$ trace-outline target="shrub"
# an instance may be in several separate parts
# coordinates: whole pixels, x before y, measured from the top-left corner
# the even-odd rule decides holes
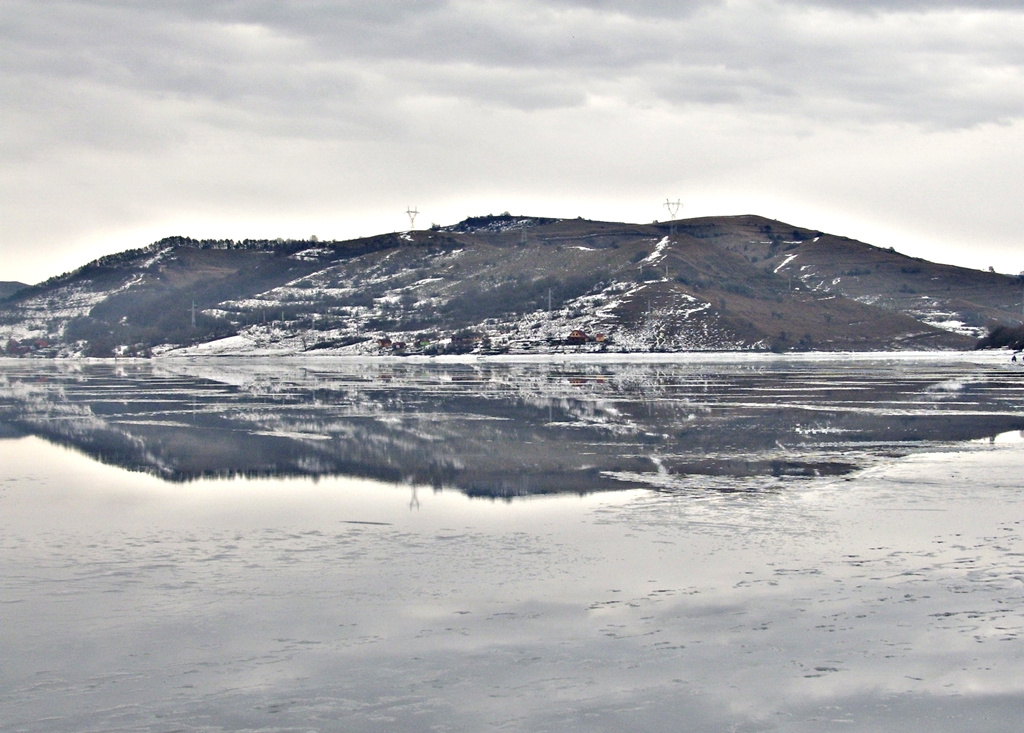
[[[989,333],[977,341],[975,349],[1000,348],[1010,348],[1016,350],[1024,349],[1024,325],[1013,326],[1001,325],[996,325],[989,328]]]

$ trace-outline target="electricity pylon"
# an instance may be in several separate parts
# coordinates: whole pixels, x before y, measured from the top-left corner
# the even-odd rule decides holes
[[[679,211],[682,207],[682,202],[678,199],[674,202],[667,198],[664,205],[668,210],[672,222],[670,225],[670,234],[673,235],[676,233],[676,226],[674,222],[677,217]]]
[[[409,207],[405,213],[409,216],[410,222],[410,229],[414,229],[414,223],[416,215],[420,212],[414,207]]]

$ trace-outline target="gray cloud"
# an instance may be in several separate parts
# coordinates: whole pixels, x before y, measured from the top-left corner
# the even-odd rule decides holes
[[[875,7],[875,15],[851,14],[847,3],[811,2],[695,3],[679,15],[668,2],[448,2],[363,3],[181,2],[160,5],[108,2],[49,5],[14,1],[4,4],[6,98],[23,97],[19,89],[53,86],[57,95],[70,88],[86,120],[91,104],[103,105],[104,90],[138,94],[151,103],[200,103],[209,119],[261,125],[268,119],[291,119],[319,134],[358,135],[384,123],[398,100],[425,96],[454,98],[523,110],[584,105],[591,95],[618,95],[630,104],[733,105],[740,110],[838,122],[851,118],[863,123],[899,120],[929,126],[965,126],[1024,117],[1024,52],[1017,40],[1024,31],[1024,10],[994,13],[1014,3],[913,2],[856,4]]]
[[[822,6],[842,10],[849,13],[906,11],[918,13],[952,9],[963,10],[981,9],[985,10],[994,9],[1020,10],[1020,4],[1015,0],[859,0],[853,2],[847,0],[780,0],[788,4],[800,6]]]
[[[454,181],[464,177],[474,194],[486,179],[520,191],[550,182],[529,172],[559,164],[567,185],[580,186],[609,171],[629,175],[633,157],[644,161],[653,180],[675,181],[678,169],[643,138],[684,136],[683,154],[701,162],[709,177],[733,175],[758,151],[792,148],[800,136],[872,135],[882,151],[892,128],[907,128],[922,136],[1024,122],[1024,8],[1017,2],[762,0],[675,2],[668,0],[398,0],[387,2],[320,0],[181,0],[166,3],[102,0],[52,3],[6,0],[0,6],[0,64],[2,185],[8,231],[29,232],[43,207],[39,191],[64,191],[62,200],[95,209],[101,197],[143,190],[134,182],[151,170],[146,196],[178,191],[178,202],[140,201],[136,220],[154,210],[193,206],[197,189],[214,209],[313,199],[341,178],[376,176],[378,191],[414,180],[441,181],[449,199],[463,194]],[[293,166],[320,169],[307,186],[251,180],[261,160],[281,177]],[[452,163],[467,154],[499,156],[483,176],[471,163]],[[510,154],[507,142],[490,154],[492,142],[525,135]],[[67,237],[77,221],[92,218],[68,209]],[[133,172],[131,183],[118,177],[119,160]],[[546,161],[530,161],[531,151],[543,151]],[[68,181],[88,182],[70,191]]]

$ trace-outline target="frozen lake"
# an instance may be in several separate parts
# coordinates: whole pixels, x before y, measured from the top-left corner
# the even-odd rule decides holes
[[[1017,731],[1024,710],[1024,371],[999,354],[946,356],[838,357],[709,356],[674,360],[456,363],[360,362],[161,361],[121,364],[0,361],[0,731],[822,731]]]

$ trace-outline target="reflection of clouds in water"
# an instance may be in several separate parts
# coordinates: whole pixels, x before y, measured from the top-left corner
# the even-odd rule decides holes
[[[104,466],[35,439],[0,442],[0,484],[6,489],[0,541],[0,595],[4,600],[0,709],[20,729],[54,731],[145,727],[157,717],[165,728],[300,729],[344,723],[344,730],[562,730],[586,720],[588,729],[678,730],[683,713],[711,729],[820,730],[822,721],[841,721],[848,730],[905,729],[958,733],[979,720],[1004,721],[1024,700],[1018,660],[1024,620],[1024,499],[1017,488],[1022,458],[1014,445],[979,446],[969,452],[917,456],[846,479],[777,482],[756,491],[631,492],[504,503],[475,501],[451,492],[421,492],[421,509],[409,511],[408,488],[337,479],[200,481],[178,485]]]
[[[657,551],[689,562],[698,589],[720,604],[732,597],[735,608],[723,608],[714,632],[719,644],[739,643],[750,675],[779,674],[780,652],[789,660],[792,674],[783,698],[802,706],[834,697],[859,715],[882,709],[886,696],[897,696],[910,708],[913,696],[992,695],[997,710],[1011,703],[998,695],[1021,696],[1017,649],[1024,631],[1024,563],[1022,503],[1014,488],[1021,460],[1016,453],[980,454],[912,459],[893,469],[809,491],[806,502],[796,486],[779,495],[719,495],[703,499],[657,494],[638,500],[629,512],[602,511],[610,522],[627,522],[632,531],[658,535]],[[771,708],[772,700],[756,695],[757,681],[750,678],[754,708]],[[718,584],[730,569],[744,577],[729,588]],[[669,614],[686,615],[689,600]],[[693,632],[694,620],[687,616],[686,628]]]
[[[988,439],[988,442],[995,444],[1012,443],[1017,443],[1024,442],[1024,431],[1008,431],[994,436]],[[983,440],[979,442],[985,442],[984,438]]]

